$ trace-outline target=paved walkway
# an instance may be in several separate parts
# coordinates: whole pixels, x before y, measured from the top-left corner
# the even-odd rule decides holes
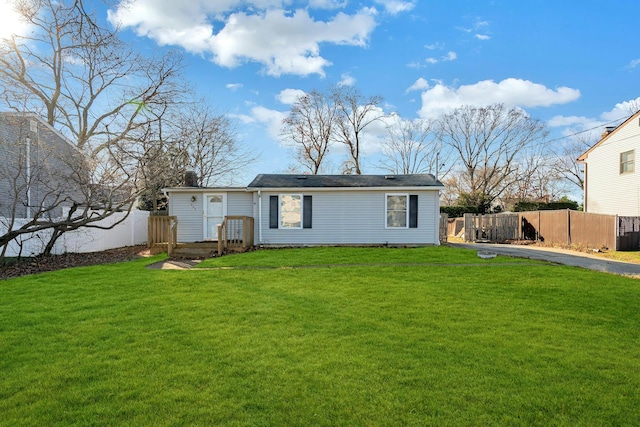
[[[561,249],[532,246],[480,243],[448,243],[450,246],[463,248],[502,255],[545,261],[599,271],[622,275],[640,277],[640,264],[608,260],[601,257],[580,252]]]

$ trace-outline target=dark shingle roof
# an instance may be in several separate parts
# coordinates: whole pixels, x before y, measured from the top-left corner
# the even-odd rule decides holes
[[[396,175],[302,175],[280,174],[259,174],[248,186],[248,188],[341,188],[354,187],[365,188],[388,187],[441,187],[444,185],[430,174]]]

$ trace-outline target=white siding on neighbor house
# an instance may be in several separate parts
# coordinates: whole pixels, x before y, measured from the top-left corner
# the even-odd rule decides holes
[[[640,124],[639,119],[635,118],[629,121],[619,128],[604,141],[590,152],[586,160],[586,175],[585,210],[590,213],[611,214],[626,216],[640,216]],[[620,154],[635,149],[634,172],[622,174],[620,172]]]
[[[183,192],[169,192],[169,214],[178,217],[178,242],[196,242],[204,240],[204,206],[203,201],[206,194],[224,194],[226,198],[227,216],[236,215],[249,216],[253,216],[253,204],[252,193],[240,191],[226,192],[224,190],[210,189],[203,188],[195,191]],[[196,200],[192,202],[192,196],[196,196]]]
[[[386,228],[385,194],[392,192],[380,190],[317,191],[311,189],[296,189],[287,193],[262,192],[262,242],[259,241],[259,227],[256,226],[256,243],[268,245],[378,244],[439,244],[439,191],[406,191],[399,188],[395,193],[418,194],[418,228],[394,229]],[[270,196],[279,194],[299,194],[312,196],[312,229],[269,229]],[[256,217],[256,225],[260,219]]]

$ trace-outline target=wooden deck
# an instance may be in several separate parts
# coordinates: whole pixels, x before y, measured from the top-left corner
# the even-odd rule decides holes
[[[152,254],[166,252],[171,257],[194,258],[207,258],[216,254],[221,255],[225,253],[245,251],[254,246],[254,218],[245,216],[227,216],[218,227],[218,235],[220,239],[212,241],[189,243],[178,243],[179,237],[177,233],[178,218],[174,216],[150,216],[148,228],[148,247]]]

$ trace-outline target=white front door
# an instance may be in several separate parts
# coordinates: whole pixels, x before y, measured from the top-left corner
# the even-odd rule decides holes
[[[218,225],[220,225],[226,215],[226,199],[225,194],[206,194],[204,198],[204,240],[218,240]]]

